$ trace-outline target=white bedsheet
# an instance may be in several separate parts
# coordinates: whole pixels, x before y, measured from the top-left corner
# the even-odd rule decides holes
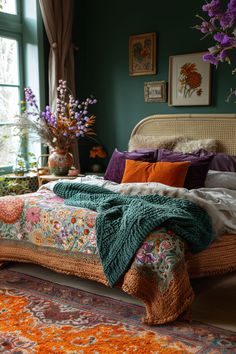
[[[172,187],[159,183],[152,182],[148,183],[128,183],[118,184],[93,175],[90,175],[85,177],[79,177],[73,180],[68,180],[64,179],[60,181],[65,182],[67,181],[75,183],[77,182],[96,185],[100,186],[121,194],[131,195],[140,194],[138,195],[155,194],[164,195],[177,198],[187,199],[195,203],[204,208],[212,219],[213,227],[215,234],[215,238],[223,234],[236,234],[236,191],[231,190],[224,188],[204,188],[188,190],[184,188],[178,188]],[[59,181],[50,182],[42,186],[41,188],[47,188],[52,190],[54,185]]]

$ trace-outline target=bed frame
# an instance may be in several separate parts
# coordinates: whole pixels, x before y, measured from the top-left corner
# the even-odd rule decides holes
[[[152,115],[140,121],[134,128],[131,134],[131,137],[135,135],[150,135],[158,137],[165,136],[186,136],[195,139],[205,139],[210,138],[218,140],[219,145],[218,146],[219,152],[223,152],[229,154],[236,154],[236,114],[170,114],[164,115]]]
[[[236,114],[225,114],[179,114],[153,115],[143,119],[135,126],[131,134],[131,138],[135,135],[149,135],[158,137],[167,136],[186,136],[195,139],[206,139],[210,138],[218,140],[218,152],[236,155]],[[195,255],[188,254],[187,257],[189,276],[193,278],[208,276],[225,273],[236,270],[236,235],[224,235],[216,241],[207,249]]]

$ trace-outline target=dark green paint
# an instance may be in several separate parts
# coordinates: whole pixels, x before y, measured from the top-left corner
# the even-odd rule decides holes
[[[194,17],[197,13],[202,15],[201,7],[205,1],[198,0],[166,1],[150,0],[146,1],[134,0],[107,1],[103,0],[77,0],[76,4],[74,26],[74,41],[79,47],[79,51],[76,55],[76,77],[79,97],[84,97],[91,93],[99,100],[96,109],[97,120],[96,127],[99,138],[111,153],[115,147],[126,150],[129,137],[133,127],[143,118],[151,114],[198,113],[235,113],[235,106],[233,102],[229,103],[225,102],[229,89],[234,86],[235,80],[232,76],[230,68],[227,64],[221,64],[217,70],[212,66],[212,102],[210,106],[199,106],[171,107],[166,103],[144,103],[144,82],[151,81],[168,80],[168,68],[169,56],[204,51],[213,44],[209,39],[201,40],[202,34],[191,27],[200,22]],[[128,71],[128,44],[129,36],[150,32],[157,32],[157,75],[130,77]]]

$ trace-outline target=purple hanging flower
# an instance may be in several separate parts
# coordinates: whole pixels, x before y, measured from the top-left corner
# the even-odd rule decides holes
[[[202,10],[207,13],[209,17],[208,21],[204,18],[198,15],[196,16],[203,21],[201,24],[193,27],[204,33],[204,37],[208,35],[212,36],[213,40],[216,42],[215,45],[208,49],[208,53],[204,54],[203,60],[217,66],[219,62],[223,62],[231,64],[230,56],[232,55],[232,51],[236,49],[236,0],[228,0],[228,4],[225,4],[225,1],[213,0],[202,6]],[[232,72],[233,76],[236,72],[236,69],[232,68]],[[231,89],[231,94],[227,97],[231,97],[235,91]]]
[[[208,12],[209,17],[215,17],[220,15],[221,14],[220,7],[220,1],[218,0],[212,0],[211,2],[206,4],[202,6],[202,10],[206,12]]]

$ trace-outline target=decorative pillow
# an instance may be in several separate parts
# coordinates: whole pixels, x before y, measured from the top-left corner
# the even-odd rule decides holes
[[[155,149],[162,148],[172,150],[178,141],[180,141],[185,138],[181,136],[167,136],[159,137],[148,135],[147,136],[143,135],[135,135],[130,138],[128,146],[128,150],[131,151],[143,148],[157,148]]]
[[[203,149],[209,152],[216,152],[217,150],[217,140],[213,139],[204,139],[194,140],[190,138],[185,138],[184,140],[177,142],[173,150],[174,151],[186,153],[191,153],[196,151],[200,149]]]
[[[209,170],[205,181],[205,187],[208,188],[225,188],[229,189],[236,190],[236,173],[234,172],[226,172]]]
[[[143,182],[157,182],[171,186],[176,187],[183,187],[187,171],[191,163],[189,162],[159,162],[153,163],[147,162],[143,162],[131,160],[126,160],[125,169],[124,174],[122,179],[122,183]]]
[[[126,159],[138,160],[141,161],[156,162],[157,160],[158,154],[158,150],[144,149],[131,152],[126,152],[128,151],[121,152],[116,149],[115,149],[112,155],[106,170],[104,177],[104,179],[112,181],[117,183],[121,183],[122,177],[124,172]]]
[[[210,165],[210,169],[213,170],[219,171],[236,172],[236,156],[224,154],[225,153],[217,153],[213,159]]]
[[[190,161],[191,163],[187,172],[186,178],[185,180],[184,187],[188,189],[192,189],[204,187],[205,180],[212,160],[215,155],[212,153],[210,153],[203,155],[203,151],[201,150],[195,153],[190,154],[161,149],[158,153],[158,161],[167,161],[171,162],[184,161]]]

